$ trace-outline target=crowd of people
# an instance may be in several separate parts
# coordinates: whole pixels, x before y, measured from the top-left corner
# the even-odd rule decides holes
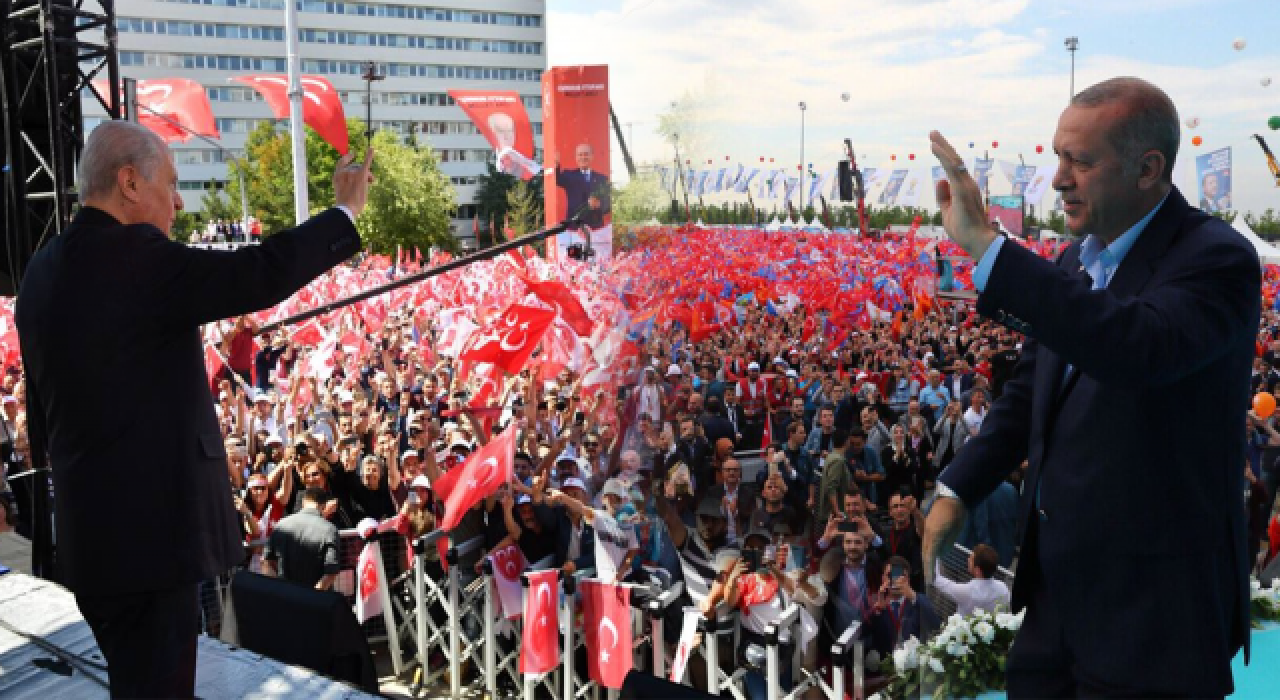
[[[1017,364],[1022,337],[956,303],[904,308],[890,319],[845,327],[828,312],[755,300],[739,305],[734,319],[708,332],[679,321],[654,325],[631,337],[610,383],[593,383],[569,365],[549,374],[544,349],[520,373],[503,378],[484,406],[472,401],[486,378],[449,354],[448,329],[409,303],[390,310],[377,332],[367,333],[356,348],[338,346],[326,379],[311,371],[317,351],[288,328],[261,335],[256,318],[244,316],[223,328],[216,342],[221,363],[211,378],[249,569],[321,589],[333,588],[338,572],[338,533],[372,517],[411,538],[432,532],[441,513],[431,485],[508,426],[518,429],[513,480],[479,502],[450,533],[455,542],[482,536],[485,547],[465,554],[459,564],[468,581],[480,575],[483,556],[514,543],[529,562],[548,559],[566,574],[588,569],[607,582],[683,583],[690,602],[709,616],[736,609],[742,626],[741,648],[726,651],[727,664],[747,664],[746,688],[753,699],[766,696],[759,657],[765,629],[791,602],[801,605],[815,633],[786,641],[782,684],[790,685],[794,668],[811,665],[848,624],[861,621],[868,646],[883,657],[909,636],[922,638],[937,626],[936,596],[946,596],[960,613],[1009,605],[1009,591],[997,572],[1014,565],[1021,468],[971,513],[960,543],[972,550],[963,582],[939,575],[927,592],[920,536],[936,477],[978,432]],[[1276,416],[1249,418],[1252,549],[1261,565],[1276,554],[1280,526],[1272,510],[1280,469],[1280,434]],[[29,460],[22,375],[17,369],[0,380],[0,440],[21,531],[31,527],[19,477]],[[1280,314],[1268,310],[1261,320],[1254,390],[1280,394]],[[437,551],[426,551],[428,572],[444,576]],[[674,645],[678,616],[665,642]]]

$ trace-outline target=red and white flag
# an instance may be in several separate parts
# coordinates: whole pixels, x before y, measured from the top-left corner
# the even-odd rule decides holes
[[[376,539],[366,542],[358,559],[356,570],[358,588],[356,598],[355,612],[358,620],[362,623],[382,613],[382,603],[380,589],[383,584],[381,573],[383,569],[380,548]]]
[[[676,683],[682,683],[689,659],[693,651],[698,623],[701,613],[697,608],[686,608],[684,612],[684,622],[675,654],[672,661],[669,680]]]
[[[463,464],[447,472],[433,484],[436,496],[444,502],[444,514],[437,527],[443,530],[455,529],[467,511],[490,494],[496,492],[500,485],[513,479],[513,464],[517,429],[514,423],[503,432],[466,460]]]
[[[591,337],[594,325],[577,296],[561,282],[554,280],[538,281],[526,280],[527,285],[532,293],[545,303],[559,310],[561,315],[579,337]]]
[[[589,677],[607,688],[620,689],[626,675],[633,667],[631,614],[628,587],[593,581],[584,581],[581,585],[585,636]]]
[[[470,348],[462,353],[459,360],[471,362],[489,362],[501,368],[509,374],[518,374],[524,367],[534,350],[556,318],[556,312],[544,309],[513,304],[487,327],[477,332],[472,336]]]
[[[522,596],[523,592],[520,577],[527,567],[527,562],[522,552],[514,543],[489,555],[493,570],[493,580],[499,600],[501,614],[508,619],[520,617],[522,613]]]
[[[302,75],[299,80],[303,93],[303,121],[341,154],[346,154],[349,148],[349,137],[341,101],[332,84],[324,77],[313,75]],[[288,94],[288,78],[284,74],[267,75],[239,75],[230,79],[249,85],[262,94],[276,118],[290,117],[291,109]]]
[[[529,586],[524,606],[524,622],[519,671],[526,674],[542,674],[557,668],[560,662],[560,643],[558,619],[559,581],[559,569],[528,572]]]

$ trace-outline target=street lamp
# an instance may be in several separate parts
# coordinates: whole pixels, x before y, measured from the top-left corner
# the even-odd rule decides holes
[[[798,104],[801,114],[801,124],[800,157],[801,173],[799,193],[800,192],[799,202],[803,204],[805,189],[805,169],[804,148],[805,140],[804,136],[805,126],[805,113],[807,109],[807,103],[801,100]]]
[[[367,107],[366,120],[366,139],[371,145],[373,131],[371,119],[372,113],[372,82],[384,80],[386,76],[380,72],[378,65],[372,61],[365,61],[362,66],[362,78],[366,83],[366,103]]]
[[[1074,76],[1075,52],[1078,50],[1079,42],[1077,37],[1072,36],[1065,39],[1064,46],[1071,56],[1070,98],[1074,98]]]

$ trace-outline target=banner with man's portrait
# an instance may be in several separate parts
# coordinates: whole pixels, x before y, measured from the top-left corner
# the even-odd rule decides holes
[[[1206,212],[1213,213],[1228,211],[1232,208],[1231,199],[1232,154],[1230,146],[1196,157],[1196,163],[1199,199],[1199,207]]]
[[[542,169],[535,159],[535,142],[529,118],[520,95],[513,91],[459,90],[449,90],[448,94],[467,115],[495,151],[497,169],[501,172],[527,180],[539,174]]]
[[[556,236],[554,246],[548,246],[548,256],[568,255],[571,246],[579,246],[573,250],[583,250],[588,243],[596,261],[609,259],[612,251],[608,65],[555,66],[543,74],[544,159],[546,164],[544,188],[546,221],[551,226],[571,217],[578,222],[574,230]]]

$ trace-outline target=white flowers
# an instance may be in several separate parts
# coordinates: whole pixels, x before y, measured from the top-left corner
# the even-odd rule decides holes
[[[930,658],[928,662],[929,668],[936,673],[940,674],[944,672],[944,666],[938,659],[934,658]]]
[[[953,642],[946,645],[946,652],[952,656],[961,657],[966,655],[970,652],[970,648],[966,645]]]
[[[1004,613],[997,614],[995,620],[997,626],[1003,629],[1013,631],[1017,631],[1020,627],[1026,612],[1025,607],[1024,610],[1015,615]]]
[[[904,643],[902,647],[894,651],[892,656],[896,672],[900,675],[904,674],[908,671],[916,669],[921,662],[921,659],[919,650],[921,645],[913,635]]]
[[[989,644],[993,641],[995,634],[995,628],[983,619],[973,626],[973,633],[985,644]]]

